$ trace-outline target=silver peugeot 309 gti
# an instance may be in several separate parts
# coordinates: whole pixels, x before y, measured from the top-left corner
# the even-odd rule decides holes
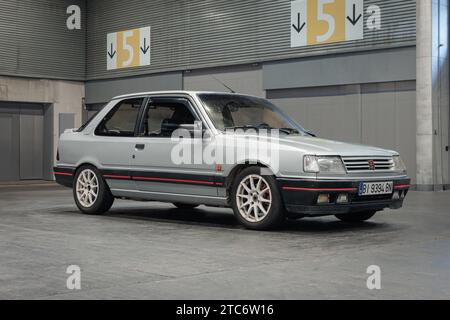
[[[278,225],[287,218],[297,218],[333,215],[346,222],[361,222],[369,219],[378,211],[401,208],[411,183],[398,152],[372,147],[338,142],[315,137],[267,100],[246,95],[227,93],[170,91],[133,94],[116,97],[79,129],[66,130],[61,136],[58,148],[57,164],[53,171],[58,184],[73,188],[74,201],[81,211],[88,214],[100,214],[110,210],[115,198],[169,202],[181,209],[192,209],[200,205],[232,208],[239,222],[250,229],[269,229]]]

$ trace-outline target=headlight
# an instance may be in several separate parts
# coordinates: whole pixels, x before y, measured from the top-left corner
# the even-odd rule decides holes
[[[304,171],[312,173],[318,173],[345,174],[346,172],[343,163],[340,157],[321,157],[306,155],[304,158]]]
[[[393,171],[398,171],[405,172],[407,169],[405,165],[400,156],[394,156],[393,159],[394,165],[393,169],[395,170]]]
[[[320,169],[319,166],[317,159],[315,156],[306,155],[305,157],[304,155],[304,171],[307,172],[314,173],[318,173]]]

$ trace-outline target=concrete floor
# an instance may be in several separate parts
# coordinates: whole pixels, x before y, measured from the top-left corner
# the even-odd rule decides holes
[[[290,222],[281,230],[274,232],[258,232],[246,230],[237,225],[230,210],[201,208],[190,212],[181,212],[166,204],[117,201],[109,214],[102,216],[86,216],[76,210],[70,190],[53,186],[27,187],[0,187],[0,299],[9,299],[213,299],[450,299],[450,193],[410,193],[403,210],[381,213],[371,222],[358,225],[352,225],[327,218]],[[70,291],[66,287],[66,267],[76,264],[81,267],[81,290]],[[378,265],[381,269],[381,290],[368,290],[366,286],[366,270],[369,265]]]

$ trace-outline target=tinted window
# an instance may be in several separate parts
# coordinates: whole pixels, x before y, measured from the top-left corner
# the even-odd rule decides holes
[[[194,124],[196,118],[191,111],[188,105],[188,102],[182,99],[173,100],[165,99],[163,100],[151,102],[143,116],[142,126],[140,130],[141,136],[152,137],[170,137],[174,130],[178,129],[181,124]]]
[[[113,136],[134,136],[135,127],[140,107],[141,107],[143,101],[142,97],[137,99],[131,99],[125,100],[119,103],[103,120],[98,127],[96,131],[96,135]]]

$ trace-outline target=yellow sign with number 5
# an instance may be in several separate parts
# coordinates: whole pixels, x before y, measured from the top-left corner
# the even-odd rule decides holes
[[[363,39],[364,17],[364,0],[297,0],[291,2],[291,46],[294,47],[315,45],[354,40]]]
[[[112,70],[116,69],[150,65],[150,27],[142,27],[144,28],[139,28],[121,31],[107,34],[107,50],[106,54],[107,64],[107,70]]]

